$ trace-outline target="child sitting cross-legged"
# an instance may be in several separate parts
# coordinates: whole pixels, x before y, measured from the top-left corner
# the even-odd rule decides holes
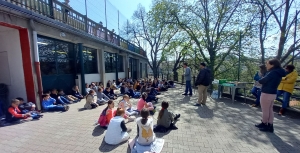
[[[129,131],[130,133],[131,129],[126,127],[124,120],[125,110],[121,108],[118,108],[116,112],[116,116],[111,119],[106,131],[104,141],[108,144],[112,145],[116,145],[123,142],[127,141],[129,138],[130,137],[128,133]]]
[[[143,145],[149,145],[153,142],[155,141],[155,135],[153,131],[153,118],[149,116],[150,114],[148,109],[147,108],[143,108],[141,111],[141,117],[140,117],[136,119],[137,127],[137,133],[138,137],[136,141],[138,144]]]
[[[18,107],[22,114],[30,113],[32,118],[34,119],[38,119],[43,116],[41,113],[36,111],[36,105],[34,103],[30,102],[24,102],[24,99],[20,97],[19,97],[15,99],[19,100],[19,104]]]
[[[21,102],[17,99],[12,99],[11,101],[11,105],[8,109],[7,113],[6,114],[6,119],[5,119],[7,123],[11,123],[21,121],[22,119],[26,119],[32,115],[30,113],[22,114],[22,113],[18,108],[18,107],[20,103]]]
[[[109,124],[111,119],[115,116],[116,112],[114,109],[114,104],[113,100],[109,100],[107,104],[109,105],[104,109],[100,115],[99,119],[98,120],[98,124],[102,127],[106,129]]]
[[[113,100],[117,99],[116,98],[114,94],[110,94],[112,93],[109,91],[113,90],[109,88],[111,87],[106,87],[104,91],[103,92],[107,97]]]
[[[137,109],[139,112],[144,108],[148,108],[148,111],[149,109],[151,115],[155,114],[154,113],[154,111],[156,107],[150,102],[147,103],[146,100],[148,95],[146,95],[148,94],[144,92],[142,95],[142,98],[140,98],[137,104]]]
[[[101,105],[107,103],[110,99],[110,98],[106,96],[103,92],[103,88],[98,88],[98,92],[96,94],[98,99],[97,102],[100,106]]]
[[[180,114],[178,114],[174,115],[173,113],[168,111],[169,103],[164,101],[163,101],[161,105],[162,108],[159,113],[157,120],[157,127],[153,130],[156,132],[167,132],[169,130],[173,130],[177,129],[174,122],[175,121],[180,117]]]
[[[129,117],[138,113],[136,112],[138,111],[136,111],[132,109],[132,105],[130,101],[130,97],[129,96],[125,94],[124,96],[123,94],[123,99],[119,102],[118,107],[119,108],[121,108],[125,110],[125,114],[124,117],[126,120],[127,118],[129,122],[134,121],[134,119]]]
[[[99,105],[97,103],[97,97],[93,94],[95,94],[94,90],[90,90],[88,95],[86,97],[86,105],[85,103],[84,108],[88,109],[92,109],[98,107]]]
[[[47,111],[67,111],[69,110],[69,106],[65,105],[57,104],[55,100],[56,99],[50,98],[50,95],[48,94],[43,94],[42,97],[43,101],[42,102],[43,109]]]

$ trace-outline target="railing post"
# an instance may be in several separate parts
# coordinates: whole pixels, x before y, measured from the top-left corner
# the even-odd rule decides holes
[[[107,28],[106,26],[104,29],[103,27],[105,34],[105,40],[108,41],[107,31],[108,33]]]
[[[53,11],[54,13],[53,0],[49,0],[48,3],[49,1],[49,8],[50,14],[50,18],[55,19],[54,15]]]
[[[85,16],[85,29],[86,33],[89,33],[88,27],[89,29],[88,22],[88,18],[86,14]]]

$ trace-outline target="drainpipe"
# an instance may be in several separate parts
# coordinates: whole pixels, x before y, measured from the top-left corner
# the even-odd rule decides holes
[[[41,105],[43,90],[41,75],[40,67],[39,56],[37,40],[37,32],[35,31],[33,31],[33,43],[34,55],[35,63],[34,61],[35,67],[37,80],[38,86],[38,94],[40,99],[39,104],[37,101],[37,106],[38,110],[41,110]]]

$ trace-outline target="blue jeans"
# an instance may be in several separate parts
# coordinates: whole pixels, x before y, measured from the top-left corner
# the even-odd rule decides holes
[[[45,110],[50,111],[65,111],[65,107],[61,105],[52,105],[48,106]]]
[[[189,80],[190,81],[186,81],[186,85],[185,94],[189,93],[188,92],[188,90],[190,94],[192,94],[192,90],[191,81]]]
[[[255,103],[256,105],[260,105],[260,99],[261,93],[261,89],[256,87],[253,87],[251,91],[251,92],[256,98],[256,102]]]
[[[61,102],[62,100],[64,104],[65,103],[70,104],[70,101],[66,98],[64,96],[60,96],[61,100]]]
[[[284,109],[288,107],[291,95],[291,93],[281,90],[277,90],[277,95],[276,100],[281,102],[282,104],[282,108],[284,108]],[[283,95],[283,99],[280,99],[279,96],[280,96]]]

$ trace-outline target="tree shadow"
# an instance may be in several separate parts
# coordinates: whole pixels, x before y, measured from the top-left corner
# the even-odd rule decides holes
[[[92,135],[96,137],[97,136],[99,136],[103,134],[105,130],[105,129],[98,125],[96,127],[95,125],[94,131],[93,129]]]
[[[299,153],[300,151],[300,149],[292,146],[292,145],[296,146],[300,145],[296,142],[299,140],[293,140],[293,137],[290,141],[289,139],[289,143],[295,143],[291,145],[281,139],[278,135],[270,133],[268,133],[266,134],[272,144],[276,149],[277,151],[281,153],[282,151],[282,153],[287,152],[296,152],[294,153],[298,152]]]
[[[102,141],[102,142],[99,148],[100,151],[103,152],[108,152],[112,151],[122,145],[126,143],[128,143],[128,141],[125,141],[117,145],[112,145],[108,144],[104,141],[104,137]],[[129,150],[130,150],[130,149],[128,146]],[[128,148],[127,151],[128,153]]]

